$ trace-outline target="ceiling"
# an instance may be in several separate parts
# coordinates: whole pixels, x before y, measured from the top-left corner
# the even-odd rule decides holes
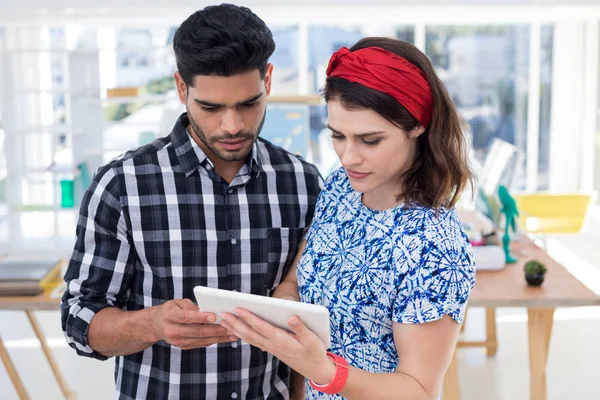
[[[131,23],[131,16],[162,16],[166,17],[175,16],[179,20],[182,16],[190,13],[207,5],[218,3],[218,1],[195,0],[101,0],[66,0],[0,0],[0,23],[4,24],[17,23],[28,21],[38,23],[57,19],[81,21],[83,17],[98,18],[127,17]],[[457,7],[475,8],[480,7],[537,7],[545,9],[554,8],[587,8],[600,9],[600,0],[421,0],[417,2],[413,0],[257,0],[235,1],[230,2],[251,7],[260,15],[259,10],[268,10],[275,9],[284,14],[292,8],[300,8],[329,7],[333,10],[337,7],[378,7],[384,9],[388,7],[401,8],[420,8],[432,6],[448,8]]]

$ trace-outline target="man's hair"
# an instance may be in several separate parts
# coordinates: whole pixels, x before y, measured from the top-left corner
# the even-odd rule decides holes
[[[229,4],[222,4],[214,6],[209,6],[192,14],[181,24],[175,33],[173,41],[173,46],[178,70],[185,83],[189,86],[193,86],[194,77],[198,75],[208,75],[229,76],[252,71],[258,69],[262,78],[264,78],[269,58],[276,48],[271,32],[264,22],[248,8]]]

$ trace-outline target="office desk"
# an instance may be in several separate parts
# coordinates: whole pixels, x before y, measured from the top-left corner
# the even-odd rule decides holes
[[[34,314],[34,311],[49,310],[58,310],[61,299],[55,298],[50,298],[42,294],[34,296],[0,297],[0,310],[21,310],[25,312],[38,339],[55,377],[65,398],[69,400],[75,399],[76,395],[68,387],[56,362],[51,350],[47,344],[45,337]],[[30,399],[17,371],[5,347],[1,337],[0,338],[0,358],[3,362],[10,378],[16,389],[18,395],[21,400],[25,400]]]
[[[486,340],[482,342],[459,342],[457,347],[486,347],[489,356],[495,354],[496,348],[495,311],[496,307],[526,307],[528,314],[528,328],[530,375],[530,400],[546,400],[546,366],[553,323],[554,309],[558,307],[600,306],[600,298],[554,260],[543,250],[527,239],[512,243],[511,251],[518,259],[518,263],[506,265],[504,269],[499,271],[478,271],[476,275],[476,284],[469,301],[469,307],[486,307]],[[525,281],[523,267],[526,262],[534,259],[543,262],[549,270],[541,287],[530,287]],[[444,400],[456,400],[460,398],[458,379],[457,363],[454,357],[444,382]]]

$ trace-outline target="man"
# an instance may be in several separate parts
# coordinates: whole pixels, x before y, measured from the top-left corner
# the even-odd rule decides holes
[[[246,8],[226,4],[208,7],[193,14],[177,30],[173,43],[178,68],[175,77],[179,98],[187,109],[168,136],[126,154],[99,169],[83,199],[78,224],[76,245],[65,278],[68,286],[62,300],[62,324],[68,343],[81,355],[102,359],[116,355],[116,383],[119,399],[284,399],[288,397],[289,368],[266,353],[239,341],[214,322],[214,314],[202,313],[192,301],[194,286],[201,285],[268,296],[281,280],[294,258],[305,228],[309,225],[322,181],[316,167],[258,137],[265,119],[267,97],[271,87],[273,66],[267,62],[275,47],[271,33],[262,20]]]

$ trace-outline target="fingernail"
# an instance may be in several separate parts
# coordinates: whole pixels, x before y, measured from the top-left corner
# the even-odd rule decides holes
[[[208,316],[207,319],[208,322],[215,322],[216,318],[215,317],[211,315],[212,316]]]
[[[230,336],[229,339],[231,341],[236,341],[239,339],[235,336]]]
[[[290,325],[295,326],[297,326],[299,323],[299,321],[297,317],[292,317],[290,320]]]

